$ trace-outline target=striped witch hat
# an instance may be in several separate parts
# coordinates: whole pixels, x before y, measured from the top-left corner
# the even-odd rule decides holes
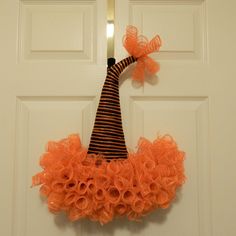
[[[112,65],[115,61],[115,59],[111,58],[108,61],[107,75],[101,94],[99,105],[97,111],[95,122],[88,151],[88,153],[100,154],[108,160],[115,159],[122,159],[127,158],[127,151],[122,124],[122,119],[120,106],[119,91],[119,77],[122,72],[127,66],[136,61],[136,59],[132,56],[124,59],[116,64]]]
[[[91,137],[91,140],[89,145],[88,154],[100,154],[108,160],[117,159],[122,159],[127,158],[127,151],[122,124],[122,120],[119,95],[119,78],[124,69],[132,63],[137,62],[136,67],[133,72],[133,78],[142,82],[144,79],[144,71],[146,70],[151,74],[155,74],[159,68],[157,63],[147,56],[150,53],[158,50],[161,44],[159,36],[154,37],[150,42],[143,36],[137,36],[137,29],[133,26],[128,26],[124,38],[124,46],[132,56],[126,58],[115,64],[115,58],[109,58],[108,61],[107,75],[101,94],[99,105],[97,110],[95,122]]]

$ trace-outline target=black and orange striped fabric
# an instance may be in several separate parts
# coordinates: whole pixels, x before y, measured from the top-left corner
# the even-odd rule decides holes
[[[97,110],[96,117],[94,125],[88,150],[88,154],[99,154],[108,160],[119,159],[126,159],[128,154],[125,142],[124,134],[122,124],[122,119],[120,106],[119,89],[119,77],[122,72],[127,66],[136,61],[136,59],[132,56],[131,56],[124,59],[110,67],[108,67],[106,79],[102,90],[99,105]]]

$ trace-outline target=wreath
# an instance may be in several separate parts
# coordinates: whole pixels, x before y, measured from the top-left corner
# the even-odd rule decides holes
[[[142,35],[138,36],[137,28],[133,26],[128,26],[122,43],[130,55],[116,64],[114,59],[110,61],[105,82],[103,87],[89,146],[87,149],[83,144],[78,134],[73,134],[59,141],[49,141],[45,152],[40,159],[40,165],[43,170],[32,177],[32,186],[40,185],[40,194],[46,197],[49,211],[53,213],[65,212],[70,220],[74,221],[85,218],[105,224],[111,221],[116,217],[126,217],[130,220],[137,220],[158,208],[167,208],[175,197],[177,188],[183,185],[185,179],[183,162],[186,154],[179,149],[173,138],[168,135],[158,137],[152,142],[144,138],[140,138],[135,152],[127,151],[123,132],[119,96],[119,76],[126,67],[132,63],[136,63],[132,76],[135,81],[144,82],[145,73],[154,75],[159,69],[159,65],[147,55],[160,49],[161,43],[160,36],[155,36],[150,42]]]

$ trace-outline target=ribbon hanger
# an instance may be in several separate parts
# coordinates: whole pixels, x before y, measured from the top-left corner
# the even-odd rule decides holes
[[[115,0],[107,0],[107,63],[108,67],[109,67],[115,64],[114,51],[114,27],[115,9]]]

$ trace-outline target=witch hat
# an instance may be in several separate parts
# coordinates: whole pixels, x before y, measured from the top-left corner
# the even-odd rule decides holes
[[[144,36],[139,36],[136,28],[132,26],[128,26],[123,41],[125,47],[132,56],[126,58],[115,64],[115,58],[109,58],[108,61],[107,76],[102,91],[94,126],[88,151],[89,154],[93,153],[101,155],[108,160],[117,159],[122,159],[127,158],[128,153],[126,147],[122,125],[122,121],[119,97],[119,78],[124,69],[139,59],[136,69],[133,73],[134,79],[143,81],[145,67],[150,74],[155,74],[158,70],[158,64],[146,55],[152,52],[158,50],[161,45],[160,37],[158,36],[154,37],[152,41],[149,42]]]
[[[120,159],[127,158],[127,154],[128,154],[125,142],[123,129],[122,126],[122,121],[120,105],[119,94],[119,77],[122,72],[127,66],[136,61],[136,59],[132,56],[124,59],[118,63],[111,66],[108,66],[106,79],[103,87],[99,104],[97,111],[95,122],[91,138],[91,141],[88,149],[88,153],[100,154],[108,160],[116,159]]]
[[[156,36],[150,42],[143,36],[138,36],[137,27],[128,26],[122,43],[130,55],[116,64],[113,58],[109,60],[105,82],[103,87],[90,142],[88,149],[83,146],[78,135],[71,135],[59,141],[50,141],[45,152],[40,159],[40,166],[44,169],[32,178],[33,185],[41,185],[40,194],[46,197],[49,211],[53,213],[65,212],[70,220],[74,221],[85,218],[105,224],[114,218],[126,216],[130,220],[136,220],[157,208],[167,208],[175,197],[176,189],[184,183],[185,179],[183,162],[186,153],[179,150],[177,144],[171,136],[167,135],[156,138],[153,142],[141,137],[136,152],[128,152],[125,143],[119,99],[119,77],[123,70],[132,63],[137,63],[132,74],[132,78],[143,83],[145,74],[155,74],[159,68],[158,64],[147,55],[152,52],[157,51],[161,45],[160,37]]]

